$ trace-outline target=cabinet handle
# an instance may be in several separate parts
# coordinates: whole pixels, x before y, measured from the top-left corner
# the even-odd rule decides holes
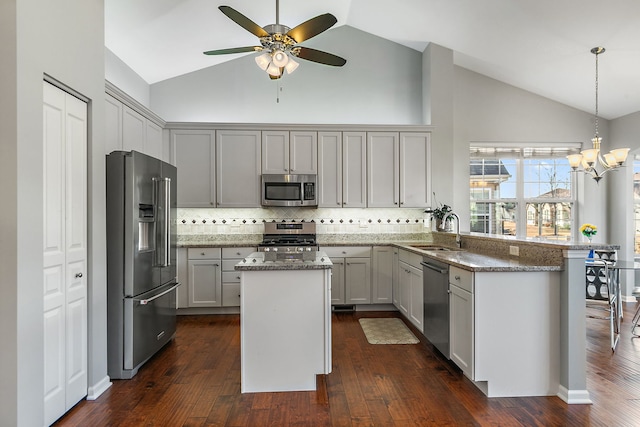
[[[203,252],[202,251],[201,256],[205,256],[205,253]]]
[[[342,254],[347,254],[347,252],[346,251],[342,251]]]
[[[214,267],[218,267],[219,265],[220,264],[216,263],[212,265],[216,266]]]
[[[455,280],[460,280],[460,276],[457,275],[455,276],[454,277]]]
[[[341,202],[337,202],[337,205],[340,206],[341,204]]]
[[[235,254],[239,256],[242,254],[239,252],[238,252]]]
[[[83,273],[79,272],[81,273],[76,273],[75,276],[77,278],[81,278],[83,277]]]
[[[394,202],[395,205],[398,205],[398,202]]]
[[[240,276],[236,276],[236,279],[240,280],[242,278]]]

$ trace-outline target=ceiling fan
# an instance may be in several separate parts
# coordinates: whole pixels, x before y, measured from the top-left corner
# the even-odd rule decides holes
[[[277,79],[281,78],[285,70],[290,74],[300,65],[293,58],[295,57],[322,64],[333,66],[343,66],[347,60],[333,54],[310,48],[296,45],[331,28],[337,21],[336,17],[329,13],[322,14],[306,21],[293,28],[288,27],[279,23],[279,0],[276,0],[276,23],[261,27],[257,24],[236,10],[228,6],[219,6],[219,10],[236,23],[259,38],[261,45],[206,51],[205,55],[217,55],[250,52],[264,52],[255,58],[256,62],[260,68],[268,73],[271,79]]]

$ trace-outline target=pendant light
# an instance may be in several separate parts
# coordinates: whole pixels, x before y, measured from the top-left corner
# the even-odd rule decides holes
[[[608,153],[603,155],[600,150],[602,139],[598,133],[598,85],[599,81],[598,68],[598,56],[606,51],[604,47],[595,47],[590,50],[595,56],[595,133],[592,139],[592,149],[583,150],[580,154],[575,154],[566,156],[573,171],[578,171],[590,174],[595,181],[599,182],[605,173],[620,168],[626,160],[630,148],[621,148],[612,150]],[[581,166],[582,170],[577,169]]]

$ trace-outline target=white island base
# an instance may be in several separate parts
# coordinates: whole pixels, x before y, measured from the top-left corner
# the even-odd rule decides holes
[[[241,393],[316,390],[316,375],[331,373],[331,308],[330,304],[331,282],[330,261],[329,266],[322,269],[241,270]]]

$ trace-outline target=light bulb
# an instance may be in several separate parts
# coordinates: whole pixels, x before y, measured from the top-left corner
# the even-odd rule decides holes
[[[263,53],[255,58],[255,60],[257,64],[261,69],[266,71],[271,61],[271,55],[268,53]]]
[[[284,67],[289,62],[289,58],[287,54],[280,50],[274,50],[272,54],[272,58],[273,64],[277,66],[278,67]]]
[[[274,64],[275,63],[271,63],[266,70],[269,75],[276,76],[276,77],[281,75],[281,69]]]
[[[289,58],[289,60],[285,67],[286,70],[288,74],[290,74],[298,68],[299,64],[299,63],[293,60],[293,58]]]
[[[582,155],[580,154],[571,154],[573,155],[568,155],[567,158],[571,167],[575,169],[577,169],[579,166],[582,160]]]

